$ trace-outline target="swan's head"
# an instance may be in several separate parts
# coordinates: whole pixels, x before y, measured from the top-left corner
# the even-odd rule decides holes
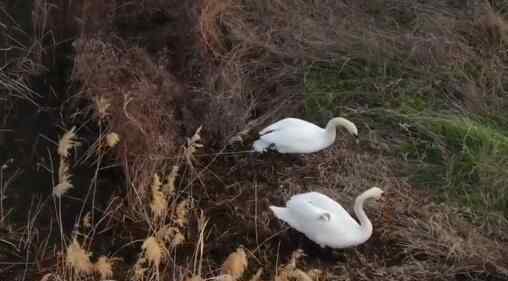
[[[336,126],[340,126],[345,128],[350,134],[356,138],[358,138],[358,130],[355,124],[352,122],[344,118],[340,117],[335,117],[337,118],[333,118],[330,122],[331,122]]]
[[[382,199],[383,197],[384,191],[378,187],[372,187],[372,188],[366,191],[365,194],[367,198],[373,198],[377,200]]]

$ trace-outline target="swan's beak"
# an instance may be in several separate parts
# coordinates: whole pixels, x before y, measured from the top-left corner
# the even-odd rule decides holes
[[[386,202],[386,198],[383,192],[378,199],[377,201],[382,202],[380,203],[385,203]]]
[[[360,143],[358,135],[354,135],[355,137],[355,143],[358,144]]]

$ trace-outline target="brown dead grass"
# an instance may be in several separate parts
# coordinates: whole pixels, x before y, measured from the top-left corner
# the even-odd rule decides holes
[[[230,279],[234,281],[241,277],[244,273],[248,265],[248,262],[246,254],[243,248],[238,248],[237,250],[229,255],[224,262],[222,266],[222,275],[228,275]]]
[[[70,276],[72,280],[115,278],[129,280],[202,280],[219,276],[219,272],[233,280],[380,280],[501,280],[508,275],[506,240],[491,235],[467,219],[465,211],[433,203],[432,196],[410,185],[400,172],[405,164],[390,153],[394,141],[389,128],[369,129],[362,117],[353,110],[344,110],[361,128],[364,138],[358,147],[345,138],[326,151],[297,159],[280,155],[252,157],[241,155],[226,157],[214,154],[239,134],[249,141],[249,131],[268,120],[287,115],[301,115],[305,66],[323,62],[341,65],[354,61],[370,65],[401,66],[397,71],[434,80],[460,92],[467,110],[494,115],[503,109],[493,89],[502,89],[504,60],[500,50],[506,43],[506,22],[487,5],[477,9],[485,16],[472,20],[460,9],[441,2],[432,4],[407,1],[307,1],[295,0],[273,1],[195,1],[182,8],[174,1],[151,1],[87,2],[79,7],[82,33],[74,45],[75,53],[72,80],[80,85],[79,95],[88,101],[102,137],[121,164],[126,180],[126,198],[112,198],[105,217],[85,220],[90,233],[111,231],[111,241],[101,243],[115,253],[130,250],[114,269],[100,251],[100,241],[91,239],[80,245],[75,238],[67,248],[57,245],[60,264],[47,266],[46,270],[58,272],[65,262],[78,273]],[[386,205],[368,204],[367,211],[374,224],[375,233],[367,243],[353,250],[337,250],[329,257],[318,252],[309,241],[276,220],[267,207],[271,204],[281,204],[295,193],[314,190],[330,195],[350,210],[355,197],[373,184],[382,187],[390,199]],[[464,67],[487,58],[479,77],[465,77]],[[380,95],[392,94],[385,80],[378,83]],[[296,250],[300,245],[307,249],[307,257]],[[199,130],[187,119],[203,125]],[[212,152],[210,157],[199,155],[202,151]],[[176,33],[187,32],[186,36],[170,34],[169,30]],[[72,249],[62,258],[63,249]],[[155,53],[161,45],[166,49]],[[181,41],[167,43],[176,38]]]
[[[165,71],[163,66],[155,64],[146,52],[139,48],[134,47],[126,50],[115,47],[112,42],[98,38],[83,38],[76,42],[76,52],[73,79],[82,83],[81,93],[92,100],[100,100],[107,101],[107,109],[102,106],[97,108],[97,116],[102,120],[107,121],[108,129],[122,136],[122,141],[118,145],[117,149],[126,173],[130,179],[130,183],[138,193],[129,196],[141,196],[141,200],[146,196],[146,192],[142,191],[150,187],[152,177],[161,166],[161,159],[173,157],[178,149],[177,142],[177,122],[175,118],[175,96],[180,95],[181,91],[180,87],[173,77]],[[131,204],[139,204],[138,198],[133,198]]]

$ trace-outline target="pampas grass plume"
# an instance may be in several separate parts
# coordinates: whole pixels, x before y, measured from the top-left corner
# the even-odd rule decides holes
[[[53,195],[59,198],[63,195],[69,190],[73,188],[73,184],[70,181],[70,179],[71,175],[69,171],[69,167],[65,159],[61,157],[59,166],[58,177],[59,182],[58,183],[53,189]]]
[[[177,175],[178,177],[179,166],[174,165],[170,173],[167,177],[166,182],[162,187],[162,191],[168,196],[169,196],[174,192],[175,188],[175,182]]]
[[[175,247],[179,245],[185,241],[185,237],[184,236],[181,232],[179,228],[170,226],[171,225],[165,225],[157,232],[156,237],[164,241],[170,245],[170,247]]]
[[[111,105],[110,100],[102,96],[98,97],[96,97],[95,101],[96,107],[96,111],[99,118],[100,119],[104,119],[108,114],[108,110]]]
[[[65,260],[67,265],[72,268],[75,272],[80,273],[88,273],[86,274],[92,273],[94,267],[90,260],[91,253],[82,248],[75,238],[74,238],[71,244],[67,247],[66,252],[66,258]]]
[[[112,148],[117,145],[120,141],[120,137],[117,133],[113,132],[112,132],[106,135],[106,143],[108,147]]]
[[[242,276],[244,272],[248,265],[248,262],[246,254],[243,248],[240,247],[234,252],[229,255],[224,262],[222,266],[222,272],[224,275],[228,275],[232,277],[232,280],[236,280]]]
[[[101,256],[94,265],[94,271],[98,273],[99,275],[101,280],[109,279],[113,276],[112,263],[111,259],[105,256]]]
[[[188,206],[188,200],[183,200],[177,205],[176,212],[176,222],[178,226],[183,227],[188,221],[187,217],[188,211],[187,204]]]
[[[60,156],[64,158],[67,158],[71,149],[76,146],[79,145],[79,142],[75,140],[77,136],[75,132],[76,127],[73,127],[72,129],[68,131],[60,138],[57,151]]]
[[[167,210],[168,204],[167,200],[165,197],[164,193],[160,191],[162,184],[158,175],[156,173],[153,178],[152,184],[151,187],[152,195],[152,199],[150,205],[150,207],[155,217],[158,218],[162,216]]]
[[[66,132],[60,139],[58,145],[57,152],[60,157],[59,167],[58,174],[58,183],[53,189],[53,195],[59,198],[64,194],[70,189],[74,187],[70,181],[71,175],[69,171],[69,166],[66,159],[69,155],[69,151],[80,143],[76,140],[77,134],[76,136],[75,131],[76,127],[72,127],[72,129]]]
[[[146,262],[146,259],[144,258],[139,258],[133,268],[134,274],[134,280],[143,280],[143,277],[145,273],[147,270],[147,268],[142,265]]]
[[[181,232],[177,232],[171,241],[171,247],[175,247],[183,243],[184,240],[185,242],[185,238],[184,236]]]
[[[82,221],[82,224],[84,228],[91,228],[92,226],[91,220],[91,216],[90,212],[87,212],[84,217]]]
[[[164,256],[164,252],[165,250],[162,245],[155,237],[151,236],[150,236],[143,242],[142,247],[145,253],[144,255],[147,261],[154,265],[157,269],[158,268]]]

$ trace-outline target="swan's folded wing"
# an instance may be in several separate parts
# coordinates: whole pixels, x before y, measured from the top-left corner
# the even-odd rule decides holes
[[[309,192],[307,193],[299,194],[292,197],[290,201],[294,199],[296,202],[305,201],[317,208],[330,212],[333,216],[333,220],[337,223],[346,227],[354,225],[355,226],[359,226],[358,222],[338,203],[332,199],[320,193],[314,192]]]
[[[298,218],[298,220],[304,223],[314,222],[319,220],[325,212],[329,212],[318,206],[313,205],[308,202],[305,198],[298,197],[298,195],[294,195],[296,196],[291,197],[289,201],[286,203],[287,209],[289,209],[293,215],[294,218]]]
[[[269,132],[261,136],[260,139],[267,143],[285,146],[300,147],[304,148],[310,146],[308,145],[314,143],[315,138],[312,138],[313,134],[305,133],[297,129],[291,128],[285,128],[278,130]]]
[[[313,124],[303,120],[295,118],[285,118],[270,125],[263,129],[259,132],[260,135],[264,135],[268,133],[290,127],[297,127],[295,128],[309,126],[309,124],[313,125]]]
[[[287,208],[278,207],[274,206],[269,207],[277,218],[285,222],[295,229],[301,229],[301,225],[299,224],[298,220],[294,218],[290,210]]]

